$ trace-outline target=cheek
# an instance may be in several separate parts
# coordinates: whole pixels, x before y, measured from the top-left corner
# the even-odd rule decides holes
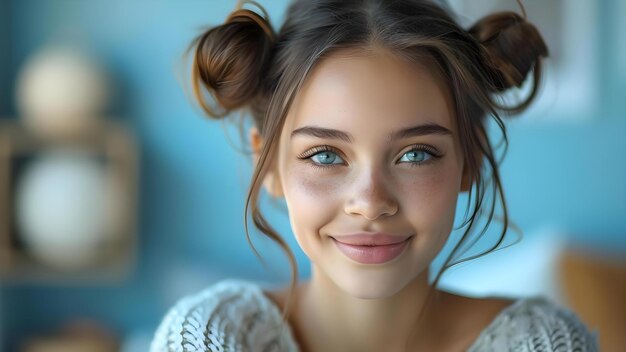
[[[406,191],[400,192],[400,207],[406,210],[406,216],[409,221],[415,224],[415,228],[428,232],[433,232],[447,236],[453,224],[457,200],[460,189],[461,172],[455,164],[434,168],[426,172],[418,172],[413,175],[405,175],[401,180],[401,189]]]
[[[316,170],[309,166],[303,165],[294,165],[283,173],[284,193],[292,229],[297,240],[305,253],[310,254],[317,240],[321,228],[332,221],[341,209],[341,196],[342,184],[335,178],[322,174],[329,171]]]
[[[286,173],[287,177],[285,181],[287,189],[292,196],[300,200],[315,203],[338,197],[338,192],[340,189],[340,184],[337,179],[329,176],[328,171],[318,170],[311,166],[303,165],[293,165]]]

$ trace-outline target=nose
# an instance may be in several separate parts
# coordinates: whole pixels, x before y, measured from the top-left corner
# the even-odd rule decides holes
[[[347,199],[345,206],[345,212],[349,215],[359,215],[364,217],[368,220],[374,220],[380,217],[392,216],[398,212],[398,205],[397,201],[389,189],[391,185],[388,181],[377,172],[369,172],[363,179],[355,181],[355,186],[350,191],[351,193]]]

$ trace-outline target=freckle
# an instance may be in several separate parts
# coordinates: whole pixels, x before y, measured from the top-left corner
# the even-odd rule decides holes
[[[303,177],[299,179],[298,184],[302,191],[307,193],[309,196],[318,197],[327,196],[333,193],[338,186],[337,182],[320,180],[320,178],[310,177]]]
[[[323,187],[320,183],[315,181],[315,180],[307,178],[302,178],[299,183],[304,191],[312,195],[316,195],[316,196],[324,193],[324,191]]]

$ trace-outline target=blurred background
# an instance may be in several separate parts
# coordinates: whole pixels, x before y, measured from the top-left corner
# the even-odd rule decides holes
[[[153,332],[167,308],[179,298],[225,277],[236,277],[276,286],[288,281],[289,268],[282,254],[256,231],[251,234],[265,260],[264,266],[249,248],[244,235],[243,210],[251,169],[250,159],[235,126],[207,120],[190,99],[184,50],[204,28],[222,23],[237,3],[233,0],[0,0],[0,350],[5,351],[146,351]],[[546,81],[540,97],[530,110],[508,122],[510,147],[501,168],[510,215],[520,232],[511,232],[505,244],[513,243],[521,232],[523,240],[513,246],[448,270],[441,281],[442,287],[473,296],[497,295],[520,296],[543,294],[576,311],[593,331],[599,332],[603,352],[624,350],[626,325],[626,101],[626,0],[538,1],[524,1],[529,18],[543,32],[552,53],[546,64]],[[296,254],[302,279],[310,274],[306,258],[293,239],[283,203],[263,199],[263,208],[271,223],[285,236]],[[460,19],[466,26],[494,9],[519,10],[514,0],[452,1],[447,4],[463,15]],[[281,25],[288,0],[260,0],[276,29]],[[476,251],[490,247],[499,231],[497,223],[476,246]],[[461,232],[455,231],[433,266],[436,271]],[[460,196],[457,224],[462,223],[466,199]]]

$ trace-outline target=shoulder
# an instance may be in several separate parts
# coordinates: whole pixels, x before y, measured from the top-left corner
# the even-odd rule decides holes
[[[265,295],[260,286],[250,282],[239,280],[223,280],[197,293],[182,298],[167,312],[156,331],[151,344],[151,352],[239,350],[295,351],[292,335],[288,325],[283,322],[281,312]]]
[[[544,297],[537,296],[518,299],[502,310],[480,335],[469,351],[518,351],[522,352],[545,351],[565,352],[572,351],[592,352],[598,350],[596,333],[592,334],[573,312],[566,308],[559,305]]]

